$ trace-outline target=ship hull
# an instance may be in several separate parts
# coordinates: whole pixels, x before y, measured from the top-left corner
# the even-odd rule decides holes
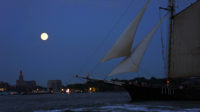
[[[145,100],[200,100],[200,89],[190,88],[174,88],[152,87],[145,87],[141,86],[129,85],[125,84],[124,87],[129,93],[131,97],[132,101]]]

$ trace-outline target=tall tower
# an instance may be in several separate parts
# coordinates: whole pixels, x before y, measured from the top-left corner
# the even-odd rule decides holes
[[[20,74],[19,79],[21,81],[23,81],[23,77],[22,70],[20,70]]]

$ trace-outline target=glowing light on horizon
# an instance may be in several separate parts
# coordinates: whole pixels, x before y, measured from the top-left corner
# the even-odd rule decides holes
[[[66,93],[69,94],[70,94],[70,89],[66,89]]]
[[[96,88],[94,87],[90,87],[88,91],[89,93],[96,92]]]

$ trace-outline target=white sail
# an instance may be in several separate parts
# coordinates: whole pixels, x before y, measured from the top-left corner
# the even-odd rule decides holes
[[[174,19],[173,37],[170,51],[171,53],[171,59],[169,63],[170,67],[168,76],[171,78],[190,77],[199,77],[200,75],[200,1],[197,2],[184,10],[175,16]]]
[[[113,58],[121,57],[130,55],[133,42],[134,38],[134,37],[136,33],[137,28],[141,20],[148,5],[150,1],[151,0],[147,0],[147,1],[144,7],[137,16],[131,23],[128,27],[123,33],[118,40],[106,55],[102,60],[102,62],[104,62]]]
[[[151,41],[154,34],[157,30],[162,22],[166,16],[152,29],[153,30],[149,32],[138,44],[134,49],[131,54],[131,55],[127,57],[123,60],[122,61],[108,76],[124,73],[129,72],[137,72],[142,59],[147,48],[150,42]]]

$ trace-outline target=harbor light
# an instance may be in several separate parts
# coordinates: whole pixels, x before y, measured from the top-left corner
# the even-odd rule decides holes
[[[93,90],[91,91],[96,92],[96,88],[93,87]]]
[[[69,94],[70,93],[70,89],[66,89],[66,93]]]
[[[0,92],[3,92],[7,89],[4,88],[0,88]]]
[[[165,82],[168,84],[171,82],[168,80]]]
[[[91,93],[91,92],[95,92],[96,90],[96,88],[94,87],[90,87],[88,92]]]

